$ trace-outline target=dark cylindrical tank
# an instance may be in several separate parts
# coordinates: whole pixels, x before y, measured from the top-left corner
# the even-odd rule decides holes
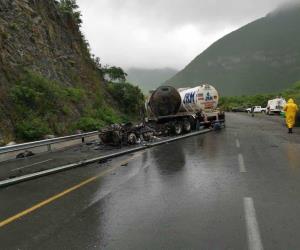
[[[177,90],[173,87],[169,86],[162,86],[158,88],[151,94],[148,104],[148,106],[156,117],[164,116],[173,115],[177,114],[180,108],[181,104],[181,97]]]

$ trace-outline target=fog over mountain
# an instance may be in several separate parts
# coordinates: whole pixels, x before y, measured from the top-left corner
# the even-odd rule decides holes
[[[272,12],[265,17],[257,20],[231,33],[214,43],[206,50],[199,55],[181,71],[166,82],[177,87],[188,86],[195,86],[202,82],[209,82],[216,86],[222,95],[246,95],[260,93],[272,93],[280,91],[287,88],[300,79],[300,2],[297,5],[287,6],[278,9]]]
[[[178,71],[174,69],[170,68],[154,69],[132,68],[131,68],[127,71],[128,75],[127,80],[133,84],[139,86],[146,95],[150,92],[148,91],[155,89],[162,84],[171,77],[175,75]]]
[[[253,0],[249,1],[231,0],[226,1],[220,0],[211,1],[205,0],[133,0],[128,1],[118,0],[78,0],[83,16],[83,25],[82,29],[90,43],[93,53],[101,57],[103,64],[117,65],[126,68],[135,67],[152,69],[169,67],[178,69],[182,69],[197,55],[223,36],[250,22],[262,17],[273,10],[279,5],[286,4],[291,1],[285,0]]]

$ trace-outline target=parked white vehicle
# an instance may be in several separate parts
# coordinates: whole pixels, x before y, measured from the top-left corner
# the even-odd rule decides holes
[[[266,108],[262,108],[261,106],[254,106],[254,108],[253,112],[255,113],[261,113],[266,112]],[[248,108],[245,110],[249,113],[251,113],[252,112],[252,108]]]
[[[267,109],[267,113],[268,115],[273,114],[278,114],[283,111],[283,109],[286,103],[286,100],[284,98],[280,97],[278,98],[276,98],[268,101]]]

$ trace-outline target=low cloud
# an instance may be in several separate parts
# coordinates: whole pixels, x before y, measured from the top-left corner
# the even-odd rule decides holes
[[[291,3],[286,0],[253,0],[249,1],[233,0],[223,1],[219,0],[129,0],[78,0],[83,16],[83,25],[82,29],[90,43],[93,52],[102,59],[102,63],[121,66],[125,68],[133,67],[144,67],[148,68],[171,67],[180,69],[217,39],[247,23],[265,15],[280,5]]]

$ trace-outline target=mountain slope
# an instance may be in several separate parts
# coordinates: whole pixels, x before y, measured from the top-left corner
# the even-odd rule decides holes
[[[212,45],[189,64],[181,71],[166,82],[177,87],[188,86],[194,86],[202,82],[208,82],[216,86],[222,95],[232,95],[251,94],[269,92],[275,92],[283,89],[287,87],[292,83],[300,79],[300,5],[297,5],[292,8],[287,8],[278,10],[256,21],[251,23],[224,37]]]
[[[127,115],[124,105],[121,105],[120,100],[125,100],[119,93],[119,99],[114,98],[115,86],[111,87],[104,81],[103,72],[99,64],[91,57],[87,43],[80,31],[80,19],[76,7],[66,5],[71,1],[41,0],[13,0],[0,0],[0,140],[31,140],[38,139],[49,133],[59,135],[71,133],[78,129],[87,130],[93,130],[108,123],[119,121],[121,114]],[[136,89],[124,84],[124,89],[135,92]],[[142,99],[141,95],[136,92],[135,97]]]
[[[127,73],[128,77],[127,76],[128,81],[140,87],[145,94],[146,94],[150,91],[148,90],[156,89],[156,88],[178,72],[177,70],[171,68],[153,69],[134,68],[130,68]]]

